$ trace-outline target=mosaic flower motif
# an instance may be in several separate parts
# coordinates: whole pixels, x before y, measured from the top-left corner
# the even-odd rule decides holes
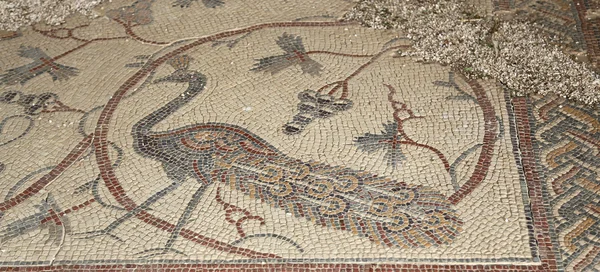
[[[8,241],[31,232],[39,229],[48,230],[48,238],[44,243],[50,243],[55,245],[59,245],[63,236],[63,231],[66,233],[71,233],[70,222],[65,216],[61,216],[58,214],[62,211],[50,194],[47,199],[42,201],[39,205],[33,205],[39,211],[32,215],[15,221],[5,226],[0,232],[0,244],[4,244]]]
[[[276,43],[286,54],[267,57],[259,59],[252,71],[259,71],[270,72],[271,74],[275,74],[286,68],[295,65],[299,65],[303,72],[313,75],[319,75],[322,69],[322,65],[315,61],[310,59],[304,47],[301,36],[295,36],[285,33],[279,37]]]
[[[202,2],[205,7],[212,8],[216,8],[216,7],[224,5],[224,2],[221,0],[202,0]],[[190,6],[192,1],[196,2],[199,0],[175,0],[173,4],[173,6],[179,6],[183,8],[186,8]]]
[[[112,19],[125,23],[129,25],[145,25],[149,24],[153,21],[152,12],[150,9],[151,5],[154,0],[138,0],[131,5],[111,10],[106,13],[106,16]]]
[[[354,141],[359,150],[369,153],[372,153],[383,148],[386,152],[385,158],[389,165],[395,167],[400,166],[405,159],[405,157],[400,148],[399,142],[401,137],[398,133],[398,122],[392,122],[384,125],[384,130],[379,134],[366,133],[362,136],[356,137]]]
[[[43,51],[39,47],[21,46],[18,55],[25,58],[29,58],[34,61],[29,64],[8,70],[5,74],[0,75],[0,84],[15,85],[19,83],[22,85],[31,79],[47,72],[55,82],[57,80],[61,81],[69,79],[69,78],[78,74],[78,69],[76,68],[63,65],[57,63]]]

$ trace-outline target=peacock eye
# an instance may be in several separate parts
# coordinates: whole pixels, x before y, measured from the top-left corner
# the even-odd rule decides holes
[[[200,132],[202,133],[198,133],[193,137],[197,140],[200,141],[210,141],[214,139],[213,135],[209,132]]]
[[[384,197],[378,197],[373,200],[369,209],[369,212],[375,215],[382,216],[388,216],[391,214],[392,210],[390,200]]]

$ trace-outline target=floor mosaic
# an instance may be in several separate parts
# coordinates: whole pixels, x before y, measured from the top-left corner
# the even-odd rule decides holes
[[[551,97],[511,97],[510,91],[491,80],[469,80],[448,68],[399,56],[411,46],[398,32],[375,30],[336,20],[355,4],[349,1],[164,0],[112,1],[98,6],[99,19],[73,16],[58,28],[40,25],[0,34],[0,271],[115,271],[119,270],[279,271],[600,271],[599,198],[600,112]],[[486,2],[484,9],[515,9],[543,14],[545,30],[562,33],[575,51],[587,51],[594,62],[594,36],[587,31],[597,25],[581,17],[592,4],[581,7],[579,2],[501,1]],[[572,20],[558,29],[555,20]]]

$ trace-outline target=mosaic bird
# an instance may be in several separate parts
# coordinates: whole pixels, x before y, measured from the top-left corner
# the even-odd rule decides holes
[[[78,69],[73,67],[63,65],[57,63],[42,50],[37,47],[21,46],[18,55],[25,58],[29,58],[34,61],[29,64],[8,70],[5,74],[0,75],[0,84],[13,85],[19,84],[23,85],[28,81],[42,74],[47,73],[51,76],[54,81],[59,80],[59,81],[66,80],[69,78],[78,74]]]
[[[131,218],[177,188],[189,177],[201,184],[189,201],[164,247],[141,252],[150,256],[172,252],[183,253],[172,248],[183,226],[187,223],[209,185],[215,183],[239,190],[251,197],[260,200],[295,216],[304,218],[317,225],[350,232],[382,245],[401,248],[424,247],[450,243],[461,230],[462,222],[445,196],[428,187],[408,184],[372,174],[343,167],[335,167],[316,162],[306,162],[289,157],[258,136],[241,127],[223,123],[203,123],[161,132],[152,131],[154,127],[193,99],[204,90],[208,78],[199,72],[188,70],[189,56],[180,56],[168,61],[176,70],[170,75],[154,82],[185,82],[190,85],[183,93],[142,119],[134,125],[132,132],[135,151],[141,155],[161,162],[164,170],[173,183],[151,196],[139,206],[103,230],[87,233],[87,237],[108,234],[127,219]]]

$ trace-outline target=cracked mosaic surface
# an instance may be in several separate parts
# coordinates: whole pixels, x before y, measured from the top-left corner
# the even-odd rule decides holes
[[[412,271],[510,271],[598,270],[597,191],[598,113],[554,98],[511,98],[509,91],[493,81],[465,79],[461,74],[439,65],[414,62],[397,54],[411,46],[397,32],[368,30],[353,23],[336,21],[354,4],[348,1],[116,1],[103,4],[96,10],[106,16],[93,20],[74,16],[59,28],[40,25],[0,35],[0,270],[158,270],[186,268],[201,270],[363,271],[402,268]],[[484,10],[514,8],[519,3],[497,1],[481,3]]]

